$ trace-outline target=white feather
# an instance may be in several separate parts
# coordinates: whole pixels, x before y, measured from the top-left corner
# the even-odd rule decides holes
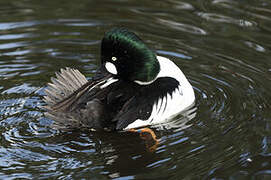
[[[125,129],[135,128],[144,126],[166,122],[167,120],[172,118],[189,108],[194,102],[195,101],[195,97],[194,92],[192,87],[178,66],[176,66],[173,62],[166,58],[165,57],[157,56],[158,60],[160,64],[160,71],[156,78],[156,79],[160,77],[170,77],[175,79],[180,82],[179,83],[180,85],[173,91],[172,96],[168,94],[162,99],[158,99],[158,102],[153,105],[151,114],[148,120],[141,120],[139,119],[127,126]]]
[[[100,87],[102,89],[117,81],[119,80],[117,79],[110,78],[106,81],[107,82]]]
[[[161,115],[163,115],[166,104],[167,99],[165,95],[162,99],[162,102],[159,113]]]

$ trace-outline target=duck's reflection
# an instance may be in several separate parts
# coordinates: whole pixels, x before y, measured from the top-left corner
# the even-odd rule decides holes
[[[107,175],[111,178],[115,178],[119,177],[128,176],[132,174],[144,174],[144,172],[150,164],[156,163],[164,159],[163,154],[157,151],[160,145],[162,146],[161,141],[163,134],[169,131],[180,131],[191,126],[187,123],[196,116],[196,107],[193,107],[184,112],[180,115],[178,117],[174,118],[166,123],[157,125],[150,127],[146,127],[139,129],[135,129],[128,132],[114,133],[115,137],[108,142],[108,136],[104,137],[103,142],[111,145],[110,148],[102,146],[102,152],[106,155],[105,160],[105,167],[110,173]]]
[[[147,170],[150,165],[157,163],[167,158],[163,153],[161,153],[164,145],[162,141],[160,141],[168,132],[179,131],[191,126],[187,124],[196,114],[196,109],[192,108],[183,113],[179,116],[171,120],[164,124],[161,124],[150,127],[146,127],[129,131],[119,132],[84,132],[80,131],[57,135],[54,139],[65,147],[66,152],[71,151],[67,155],[69,156],[74,153],[79,153],[80,156],[77,155],[73,156],[77,162],[86,168],[94,169],[93,164],[99,168],[99,173],[105,175],[110,178],[124,177],[139,174],[148,174]]]

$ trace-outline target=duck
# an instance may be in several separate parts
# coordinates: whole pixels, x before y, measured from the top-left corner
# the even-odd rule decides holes
[[[52,127],[56,129],[64,131],[74,129],[79,129],[119,131],[128,130],[150,126],[154,124],[161,124],[176,116],[192,106],[195,101],[195,97],[193,88],[179,67],[174,62],[167,58],[157,55],[155,51],[149,48],[145,42],[134,33],[125,28],[113,28],[104,34],[101,43],[101,50],[100,65],[93,77],[87,79],[79,70],[71,68],[62,69],[53,77],[45,90],[44,100],[46,104],[44,107],[46,111],[45,115],[54,121]]]

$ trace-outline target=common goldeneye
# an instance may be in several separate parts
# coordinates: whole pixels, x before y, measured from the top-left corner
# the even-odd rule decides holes
[[[101,45],[101,64],[95,76],[89,80],[77,70],[70,68],[63,69],[58,73],[56,73],[56,78],[51,78],[51,82],[45,91],[46,95],[43,100],[48,104],[45,107],[47,110],[46,116],[54,120],[54,127],[61,130],[86,128],[96,130],[100,129],[115,130],[124,130],[141,127],[153,124],[162,123],[172,118],[193,105],[195,98],[194,92],[192,87],[180,69],[170,60],[164,57],[158,56],[135,34],[124,28],[115,28],[104,34]]]

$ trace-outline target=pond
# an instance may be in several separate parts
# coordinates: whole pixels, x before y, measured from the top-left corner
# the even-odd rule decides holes
[[[49,1],[17,0],[9,1],[3,0],[0,4],[0,149],[0,179],[152,179],[271,179],[271,24],[271,2],[267,0],[249,0],[245,1],[221,0],[200,0],[196,1],[180,0],[151,1],[121,0],[116,1],[110,0],[103,1],[93,0],[66,1],[60,0]],[[178,127],[153,128],[159,140],[159,145],[151,151],[147,142],[134,133],[90,132],[74,132],[60,133],[50,128],[52,121],[44,116],[44,110],[40,107],[45,104],[42,99],[46,85],[58,70],[65,67],[72,67],[78,69],[89,78],[95,74],[100,62],[100,43],[104,33],[114,27],[126,27],[140,36],[158,55],[168,57],[179,66],[193,86],[196,96],[196,111],[189,119],[180,118]]]

